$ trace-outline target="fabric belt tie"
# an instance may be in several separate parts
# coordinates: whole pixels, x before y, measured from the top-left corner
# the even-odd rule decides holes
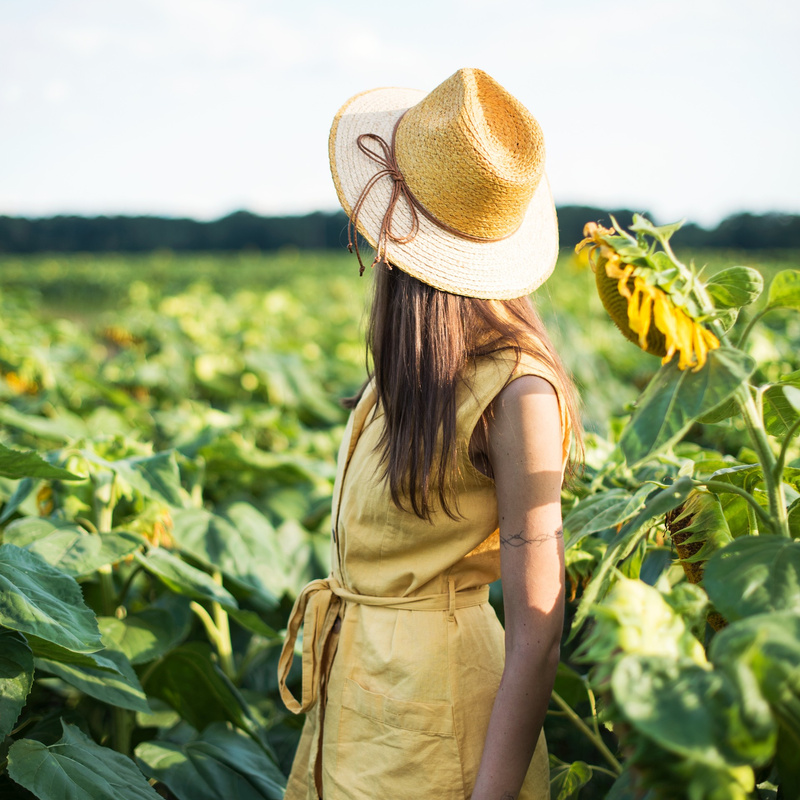
[[[328,679],[339,631],[334,632],[334,626],[344,604],[349,603],[404,610],[427,611],[446,611],[452,619],[456,609],[480,605],[488,601],[489,586],[456,591],[454,581],[449,579],[449,593],[406,597],[374,596],[358,594],[342,587],[332,575],[327,578],[311,581],[302,590],[296,600],[287,624],[287,633],[279,659],[278,670],[280,694],[287,708],[295,714],[305,713],[313,707]],[[286,685],[292,663],[297,635],[303,625],[302,680],[301,700],[296,699]]]

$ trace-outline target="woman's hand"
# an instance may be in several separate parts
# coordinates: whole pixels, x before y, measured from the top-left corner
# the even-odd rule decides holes
[[[560,497],[562,478],[562,435],[557,395],[552,385],[543,378],[522,375],[506,387],[494,401],[488,425],[488,454],[496,485],[500,527],[501,561],[505,614],[506,657],[503,675],[493,708],[472,800],[514,800],[520,790],[543,724],[557,668],[564,613],[564,563]]]

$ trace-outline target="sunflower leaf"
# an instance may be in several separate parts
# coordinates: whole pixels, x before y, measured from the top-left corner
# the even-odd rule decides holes
[[[685,219],[674,223],[660,226],[656,226],[643,216],[634,213],[633,220],[633,224],[629,226],[630,230],[647,234],[655,238],[663,244],[669,240],[673,234],[683,226]]]
[[[129,758],[122,754],[97,744],[78,728],[61,720],[63,735],[59,741],[49,746],[32,739],[17,739],[8,751],[8,773],[11,778],[42,800],[62,800],[66,798],[117,798],[121,800],[158,800],[159,796]]]
[[[740,351],[728,346],[709,351],[706,365],[696,372],[678,369],[678,359],[674,358],[655,375],[640,398],[633,415],[621,436],[619,445],[629,465],[634,466],[655,453],[663,451],[678,441],[693,423],[729,398],[756,367],[754,360]]]
[[[67,470],[50,464],[34,451],[12,449],[0,443],[0,476],[14,479],[28,477],[63,480],[80,480],[80,476],[75,475]]]
[[[717,309],[738,308],[753,302],[758,298],[763,290],[764,282],[761,273],[752,268],[741,266],[735,266],[721,271],[710,278],[706,284],[706,289],[711,296]]]
[[[776,274],[770,286],[766,309],[782,307],[787,308],[800,309],[800,271],[796,270],[784,270]]]

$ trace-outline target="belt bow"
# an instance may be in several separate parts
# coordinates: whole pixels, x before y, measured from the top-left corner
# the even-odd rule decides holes
[[[280,694],[287,708],[295,714],[306,713],[316,702],[323,677],[327,677],[335,649],[336,635],[332,636],[334,625],[342,605],[342,600],[335,592],[342,589],[336,579],[331,576],[325,579],[317,579],[307,584],[298,595],[288,621],[286,638],[279,659],[278,669]],[[292,663],[297,636],[301,623],[304,627],[302,661],[302,684],[301,701],[297,700],[286,685]]]

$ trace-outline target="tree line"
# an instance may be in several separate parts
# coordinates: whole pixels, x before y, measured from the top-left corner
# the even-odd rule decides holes
[[[147,252],[160,249],[179,251],[224,251],[253,250],[272,251],[284,248],[315,249],[339,249],[346,245],[347,237],[347,219],[344,212],[317,212],[300,216],[264,217],[245,211],[238,211],[216,220],[205,222],[192,219],[149,216],[56,216],[45,218],[32,218],[0,216],[0,253],[23,254],[46,252]],[[693,248],[765,249],[800,248],[800,215],[777,213],[758,214],[740,213],[725,218],[716,227],[708,229],[693,223],[686,224],[676,235],[674,241],[679,246]],[[584,223],[590,220],[608,224],[611,213],[623,225],[628,224],[633,212],[628,209],[608,210],[590,206],[572,206],[558,208],[560,240],[563,247],[569,247],[581,240]]]

